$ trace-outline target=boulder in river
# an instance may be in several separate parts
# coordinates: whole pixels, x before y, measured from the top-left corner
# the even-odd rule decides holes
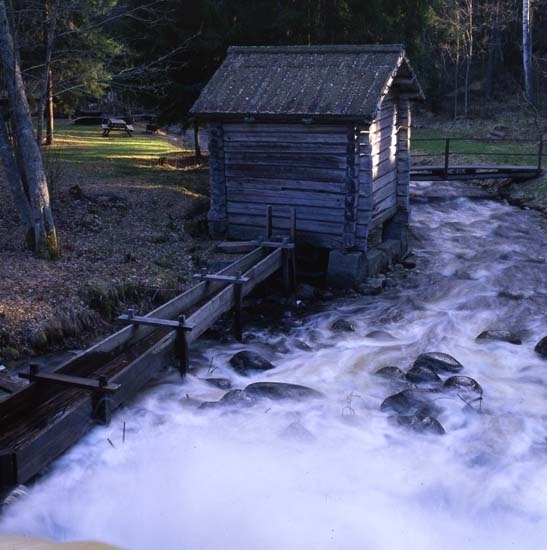
[[[421,367],[423,366],[431,368],[436,373],[442,372],[457,373],[463,369],[463,365],[453,357],[448,354],[440,352],[429,352],[420,354],[414,362],[413,367]]]
[[[545,358],[547,358],[547,336],[545,336],[537,343],[534,349],[538,354]]]
[[[520,336],[510,331],[504,330],[485,330],[477,336],[476,340],[489,340],[500,341],[518,345],[522,345],[522,340]]]
[[[264,371],[272,369],[276,367],[270,362],[259,354],[251,350],[242,350],[230,358],[229,362],[233,369],[240,374],[245,376],[249,375],[252,371]]]
[[[458,375],[450,377],[444,382],[443,387],[445,389],[452,390],[456,390],[459,392],[469,393],[473,393],[478,396],[482,396],[483,390],[480,384],[474,379],[470,377]]]
[[[259,398],[263,397],[275,400],[291,399],[296,400],[301,400],[315,398],[322,398],[325,396],[318,391],[306,386],[279,382],[257,382],[249,385],[245,388],[245,392],[254,398]]]
[[[401,381],[405,379],[405,373],[399,367],[395,366],[386,366],[381,368],[373,373],[377,375],[387,379],[397,381]]]
[[[411,383],[423,387],[440,387],[442,384],[442,379],[438,375],[434,369],[426,365],[415,365],[407,371],[405,375],[406,380]]]
[[[198,407],[201,409],[225,407],[242,408],[247,408],[256,404],[258,400],[256,397],[249,394],[244,390],[240,389],[235,389],[228,392],[218,401],[210,401],[204,402]]]
[[[430,416],[437,413],[439,409],[434,402],[435,397],[438,396],[438,392],[430,390],[407,389],[387,397],[383,402],[380,407],[382,411],[391,411],[403,415],[413,415],[418,413],[426,416]]]
[[[438,435],[442,435],[446,433],[443,427],[437,419],[431,416],[430,415],[416,414],[407,416],[403,415],[392,417],[398,426],[403,426],[419,433],[425,433]]]
[[[338,332],[355,332],[356,328],[354,322],[341,318],[337,318],[331,325],[331,330]]]
[[[226,378],[210,377],[211,378],[206,378],[203,380],[207,382],[207,383],[220,389],[228,390],[232,388],[232,384],[230,380]]]

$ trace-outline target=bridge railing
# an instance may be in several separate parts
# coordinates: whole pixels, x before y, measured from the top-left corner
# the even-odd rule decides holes
[[[445,137],[423,137],[417,136],[412,138],[412,165],[420,166],[427,165],[436,165],[444,168],[445,173],[449,172],[450,168],[460,165],[495,165],[527,167],[534,168],[538,171],[542,169],[544,157],[547,153],[545,142],[547,138],[543,136],[535,139],[487,138]]]

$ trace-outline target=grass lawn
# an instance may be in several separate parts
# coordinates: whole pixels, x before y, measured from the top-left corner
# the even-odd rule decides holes
[[[148,182],[167,183],[171,180],[180,184],[181,176],[174,173],[173,165],[165,160],[183,157],[190,159],[193,155],[193,150],[184,150],[177,139],[162,135],[145,134],[138,126],[131,137],[123,132],[113,132],[107,137],[102,137],[102,131],[99,125],[94,126],[75,125],[61,120],[56,127],[54,146],[44,149],[48,165],[51,170],[63,172],[63,166],[69,166],[74,169],[80,168],[79,174],[83,181],[100,178],[104,180],[128,176],[139,179],[145,178]]]
[[[469,137],[469,131],[448,131],[428,129],[415,129],[412,133],[412,160],[417,164],[425,162],[433,164],[443,164],[446,149],[448,145],[450,155],[449,160],[451,164],[481,164],[514,165],[537,166],[539,157],[538,139],[524,139],[520,140],[491,138],[477,138]],[[543,150],[542,161],[547,160],[547,145]]]

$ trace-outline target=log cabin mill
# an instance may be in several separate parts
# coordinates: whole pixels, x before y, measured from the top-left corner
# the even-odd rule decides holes
[[[266,205],[272,206],[274,232],[287,232],[291,207],[296,208],[296,244],[328,250],[327,280],[334,286],[351,286],[383,269],[381,255],[388,254],[390,262],[406,252],[409,217],[409,187],[411,102],[425,98],[402,45],[324,45],[320,46],[277,46],[229,47],[225,60],[204,88],[190,112],[197,124],[207,124],[209,140],[211,203],[208,220],[212,238],[253,239],[263,237]],[[373,253],[368,240],[373,231],[380,245]]]

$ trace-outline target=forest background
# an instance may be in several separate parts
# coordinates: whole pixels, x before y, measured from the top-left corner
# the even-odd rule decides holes
[[[100,135],[98,123],[73,135],[65,121],[102,112],[156,125],[188,125],[187,112],[232,45],[403,43],[427,98],[421,114],[450,122],[498,120],[501,111],[509,114],[511,127],[502,129],[513,136],[532,138],[544,134],[547,108],[547,0],[19,0],[0,0],[0,148],[0,271],[0,366],[23,355],[56,348],[85,346],[80,336],[87,332],[91,340],[112,329],[109,323],[125,307],[137,305],[140,311],[181,291],[192,279],[191,274],[205,265],[212,245],[206,240],[207,174],[204,165],[174,174],[168,165],[145,164],[139,148],[151,146],[152,141],[130,140],[110,142]],[[543,181],[538,188],[543,209],[547,192]],[[116,147],[118,160],[109,157]]]
[[[46,110],[48,95],[57,114],[72,116],[83,106],[106,98],[120,100],[128,110],[151,109],[158,113],[160,122],[183,121],[190,106],[222,60],[229,45],[331,44],[388,43],[403,44],[426,94],[428,108],[453,118],[463,116],[488,116],[497,102],[517,102],[520,107],[541,111],[547,107],[547,0],[349,0],[11,0],[7,4],[29,98],[38,98],[37,110]]]

